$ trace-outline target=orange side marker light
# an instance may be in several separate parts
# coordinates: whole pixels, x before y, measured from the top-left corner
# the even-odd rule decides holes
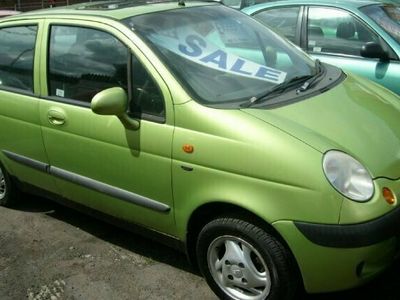
[[[192,153],[194,152],[194,148],[193,145],[188,144],[184,144],[182,148],[184,152],[188,153]]]
[[[382,194],[388,204],[392,205],[396,202],[396,198],[394,194],[389,188],[385,187],[382,190]]]

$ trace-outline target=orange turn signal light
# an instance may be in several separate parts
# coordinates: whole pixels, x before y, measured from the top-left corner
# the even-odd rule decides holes
[[[388,204],[392,205],[396,202],[396,198],[394,194],[389,188],[385,187],[382,190],[382,194]]]
[[[194,152],[194,148],[193,145],[188,144],[184,144],[182,147],[183,151],[187,153],[192,153]]]

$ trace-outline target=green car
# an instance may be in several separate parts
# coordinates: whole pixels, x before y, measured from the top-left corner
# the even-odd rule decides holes
[[[338,0],[290,0],[265,3],[245,8],[244,12],[251,15],[262,23],[272,28],[293,42],[315,58],[365,77],[382,85],[400,95],[400,1]]]
[[[216,295],[224,299],[291,299],[300,285],[311,293],[341,290],[362,284],[390,265],[397,253],[400,228],[400,98],[388,90],[365,79],[342,72],[339,68],[313,60],[284,39],[249,16],[220,4],[201,2],[162,2],[96,2],[17,15],[0,21],[0,204],[6,206],[16,201],[20,190],[43,195],[163,242],[187,253],[194,265],[198,266]]]

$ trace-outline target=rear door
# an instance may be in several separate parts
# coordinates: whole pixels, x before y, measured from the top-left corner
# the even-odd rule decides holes
[[[40,112],[44,143],[49,157],[50,171],[57,179],[57,183],[65,197],[83,205],[127,221],[142,224],[160,231],[172,233],[174,228],[171,179],[171,153],[173,129],[173,118],[171,98],[167,86],[155,69],[145,57],[122,32],[125,27],[112,21],[107,22],[117,24],[120,29],[95,21],[56,19],[46,21],[46,31],[47,38],[43,40],[43,45],[48,51],[43,51],[41,59],[43,69],[48,70],[43,74],[41,90],[47,97],[40,105]],[[94,114],[90,108],[91,99],[98,92],[111,87],[123,87],[129,94],[130,101],[128,111],[131,117],[139,120],[140,128],[136,130],[126,128],[116,116],[103,116]]]
[[[53,178],[47,172],[48,161],[43,143],[39,117],[40,89],[40,72],[39,68],[40,46],[43,30],[43,21],[35,19],[33,20],[0,22],[0,152],[1,162],[6,165],[9,172],[23,182],[28,183],[52,192],[57,192]]]

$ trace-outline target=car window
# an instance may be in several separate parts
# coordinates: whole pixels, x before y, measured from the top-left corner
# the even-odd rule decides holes
[[[400,44],[400,5],[388,4],[383,5],[368,5],[359,9],[372,19],[382,28],[393,38]]]
[[[308,35],[308,51],[316,53],[334,53],[357,56],[361,56],[360,51],[363,45],[368,42],[375,42],[379,43],[379,39],[375,33],[374,33],[348,12],[340,9],[316,7],[310,7],[309,9],[307,29]]]
[[[0,28],[0,87],[8,87],[20,89],[26,91],[33,92],[33,74],[34,52],[37,30],[37,26],[20,26],[14,27]]]
[[[278,33],[287,38],[293,42],[295,42],[296,30],[299,12],[300,8],[298,7],[286,7],[282,8],[276,8],[259,12],[252,16],[264,24],[269,26],[275,30]]]
[[[279,37],[265,26],[240,12],[221,5],[215,6],[192,7],[184,10],[178,9],[152,13],[128,18],[122,21],[146,42],[159,56],[192,97],[196,100],[207,105],[237,105],[241,102],[263,93],[272,87],[296,77],[309,76],[315,73],[315,64],[310,58],[287,42]]]
[[[52,26],[49,47],[48,79],[49,91],[49,95],[86,102],[90,102],[94,95],[103,90],[112,87],[121,87],[127,90],[127,68],[129,53],[127,48],[117,39],[108,33],[89,28],[62,26]]]
[[[221,0],[220,2],[227,6],[237,9],[243,9],[243,8],[251,6],[262,3],[269,2],[268,0]]]
[[[132,56],[132,99],[129,106],[129,113],[136,117],[144,118],[148,115],[156,117],[155,121],[163,121],[165,113],[164,100],[160,90],[158,86],[148,72],[141,63],[135,56]]]
[[[129,53],[127,47],[111,34],[91,28],[64,26],[52,26],[49,49],[49,70],[48,75],[49,95],[89,103],[95,94],[110,87],[123,87],[128,93],[128,64],[131,57],[132,66],[132,89],[130,103],[128,109],[131,114],[139,118],[148,115],[159,117],[164,116],[164,101],[160,91],[155,82],[138,59]]]

